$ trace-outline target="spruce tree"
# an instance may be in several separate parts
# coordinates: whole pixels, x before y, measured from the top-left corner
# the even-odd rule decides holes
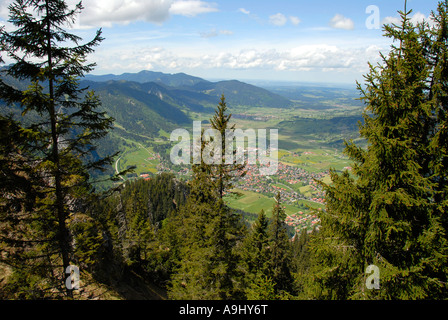
[[[331,171],[332,185],[321,183],[326,193],[326,210],[318,212],[322,226],[318,236],[313,238],[313,250],[318,267],[313,276],[319,285],[317,298],[356,299],[384,298],[389,299],[422,299],[446,297],[448,250],[446,215],[446,162],[447,62],[447,17],[448,1],[439,3],[438,13],[431,13],[436,26],[432,27],[426,22],[414,26],[409,17],[412,11],[400,11],[401,25],[386,25],[384,29],[385,35],[395,41],[388,56],[382,55],[382,63],[375,66],[370,65],[370,71],[365,77],[365,88],[357,84],[366,107],[363,114],[364,123],[360,125],[360,135],[368,141],[367,149],[363,149],[351,141],[346,143],[345,152],[354,163],[352,173]],[[366,288],[366,267],[372,264],[380,269],[380,290]]]
[[[28,166],[32,166],[35,176],[24,176],[34,188],[39,190],[32,206],[21,211],[16,223],[23,223],[30,218],[34,222],[26,227],[34,229],[28,241],[35,244],[32,251],[27,250],[19,259],[25,259],[41,271],[41,276],[48,279],[48,283],[64,295],[72,296],[72,291],[65,288],[66,268],[75,260],[72,248],[73,241],[68,223],[71,216],[86,209],[81,204],[87,200],[93,189],[88,176],[94,170],[104,170],[104,166],[111,163],[112,156],[92,161],[91,155],[95,148],[94,141],[105,136],[112,125],[113,120],[99,110],[100,102],[93,92],[80,87],[79,79],[94,68],[95,64],[86,64],[86,58],[103,39],[99,30],[91,41],[81,44],[81,38],[63,28],[69,28],[83,8],[80,2],[71,10],[63,0],[17,0],[9,6],[10,16],[9,22],[16,27],[16,31],[8,32],[2,30],[0,36],[0,51],[14,62],[3,71],[4,79],[1,83],[0,97],[6,104],[20,106],[24,117],[30,115],[20,131],[32,143],[28,143],[25,155]],[[8,84],[6,77],[11,77],[29,84],[28,88],[22,91]],[[3,199],[11,200],[17,196],[2,190]],[[12,217],[12,211],[2,212],[7,219]],[[16,167],[17,176],[22,168]]]
[[[270,260],[269,251],[269,242],[268,229],[269,221],[263,209],[261,210],[256,221],[252,224],[249,232],[243,242],[243,246],[241,255],[245,270],[245,291],[248,300],[266,300],[275,299],[275,294],[274,290],[275,284],[270,277],[268,266]]]
[[[185,205],[181,206],[177,215],[170,217],[169,228],[175,232],[178,240],[170,240],[179,247],[169,248],[179,252],[179,258],[178,265],[172,278],[169,292],[169,296],[173,299],[220,299],[220,289],[216,280],[217,275],[213,273],[212,261],[215,243],[213,242],[215,230],[214,229],[214,221],[220,213],[215,185],[211,180],[207,173],[197,169],[190,184],[190,192]]]
[[[252,225],[250,230],[244,241],[243,258],[247,267],[248,278],[251,278],[259,273],[263,274],[267,274],[267,268],[266,264],[269,259],[267,251],[269,244],[268,229],[269,221],[263,209],[261,210],[256,221]]]
[[[231,187],[231,174],[237,166],[221,164],[207,164],[202,157],[200,164],[192,165],[193,177],[190,183],[190,192],[185,205],[180,207],[178,215],[171,220],[177,230],[177,234],[182,238],[179,266],[171,282],[170,297],[177,299],[234,299],[242,296],[241,280],[242,272],[239,268],[239,255],[235,250],[242,237],[243,227],[240,216],[228,207],[223,200],[224,192]],[[228,128],[230,116],[225,114],[226,109],[223,96],[216,112],[216,117],[211,121],[219,132],[224,134]],[[201,153],[211,141],[203,140],[204,130],[201,135]],[[224,148],[221,156],[225,155]]]
[[[269,274],[275,285],[275,293],[279,296],[292,290],[292,282],[293,282],[291,274],[291,259],[290,254],[291,250],[285,222],[286,214],[282,205],[280,192],[278,192],[275,198],[275,204],[273,205],[272,218],[268,230],[269,243],[268,254],[269,259],[267,263]]]
[[[233,150],[233,136],[235,129],[235,124],[230,125],[230,121],[232,114],[227,114],[227,109],[228,110],[224,95],[222,95],[219,103],[215,111],[215,115],[210,120],[211,126],[219,133],[221,140],[221,148],[220,163],[210,167],[213,178],[216,182],[219,196],[222,200],[224,193],[230,190],[235,179],[242,177],[246,174],[244,168],[245,167],[243,163],[237,163],[237,159],[235,159],[229,164],[226,158],[226,152],[234,156],[237,150]],[[225,144],[227,139],[230,144],[229,145]],[[232,148],[232,150],[226,150],[227,147]]]
[[[248,283],[246,290],[246,294],[247,300],[275,300],[279,298],[275,291],[275,284],[270,277],[261,273],[257,273],[255,277],[251,279],[250,283]]]
[[[309,248],[310,238],[316,234],[316,228],[314,228],[311,234],[308,233],[307,229],[302,229],[301,233],[296,233],[293,240],[291,252],[292,257],[291,258],[291,272],[294,278],[294,291],[297,292],[299,299],[305,299],[310,296],[307,291],[312,288],[311,280],[309,276],[313,267],[312,258]]]

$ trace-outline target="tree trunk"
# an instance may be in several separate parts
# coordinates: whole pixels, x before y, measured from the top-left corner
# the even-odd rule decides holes
[[[73,297],[72,292],[65,284],[65,272],[70,264],[69,248],[70,244],[69,233],[66,224],[66,214],[64,208],[64,195],[61,184],[62,180],[60,165],[58,142],[57,121],[57,116],[55,108],[54,83],[52,53],[51,30],[51,25],[48,19],[47,28],[47,48],[49,75],[49,93],[50,99],[49,110],[51,126],[52,146],[52,161],[54,164],[55,194],[56,198],[55,201],[59,232],[58,240],[62,258],[63,265],[62,276],[63,274],[62,280],[63,284],[66,288],[66,293],[68,297]],[[50,12],[48,0],[46,2],[46,10],[47,18]]]

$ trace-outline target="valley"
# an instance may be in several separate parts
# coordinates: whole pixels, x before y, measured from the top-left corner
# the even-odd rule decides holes
[[[116,172],[135,167],[132,173],[122,176],[122,180],[149,179],[159,172],[171,172],[181,180],[191,179],[191,165],[173,165],[168,157],[174,144],[169,141],[170,132],[176,128],[191,130],[193,121],[201,121],[203,127],[207,127],[219,100],[216,90],[227,92],[226,101],[236,128],[244,129],[279,129],[278,173],[270,177],[259,175],[256,166],[246,166],[247,173],[245,177],[234,182],[234,188],[226,196],[226,203],[232,208],[244,211],[249,222],[254,221],[261,208],[270,216],[275,194],[280,191],[287,216],[287,224],[298,232],[304,228],[310,231],[319,224],[315,211],[324,207],[324,195],[316,180],[331,183],[328,172],[331,167],[339,172],[350,168],[350,163],[343,153],[343,141],[352,139],[362,144],[358,137],[358,121],[361,121],[362,103],[356,100],[357,90],[328,87],[301,87],[289,86],[259,88],[236,81],[213,83],[183,74],[177,75],[156,74],[157,78],[150,71],[137,74],[127,74],[120,76],[89,77],[89,81],[98,81],[90,84],[103,99],[103,106],[113,113],[118,113],[114,131],[110,142],[122,152],[112,168]],[[278,108],[269,104],[259,105],[259,99],[248,99],[251,94],[263,94],[277,100]],[[145,82],[145,75],[151,79],[157,82]],[[180,86],[183,90],[172,88],[173,84]],[[127,79],[137,80],[140,82],[131,82]]]
[[[81,85],[94,90],[101,100],[103,110],[115,119],[114,128],[98,145],[97,151],[99,156],[120,152],[111,167],[104,175],[95,175],[97,190],[107,190],[113,183],[102,178],[133,167],[133,171],[121,176],[115,184],[138,179],[149,179],[158,173],[169,171],[185,182],[191,178],[191,165],[172,165],[169,154],[174,143],[169,141],[171,132],[180,127],[191,132],[193,121],[200,121],[203,128],[207,127],[222,94],[224,94],[231,117],[231,123],[240,129],[278,129],[278,155],[279,165],[277,174],[273,176],[259,176],[255,167],[247,167],[248,174],[244,178],[234,182],[235,188],[225,198],[230,207],[244,211],[250,223],[263,208],[269,217],[274,203],[273,198],[277,192],[281,193],[290,226],[298,231],[305,228],[309,231],[319,225],[313,210],[324,207],[322,191],[316,180],[330,183],[328,172],[330,168],[340,171],[350,168],[350,163],[343,154],[344,141],[354,140],[359,145],[365,145],[359,138],[358,124],[362,119],[363,104],[358,99],[358,91],[353,88],[339,88],[330,86],[286,84],[281,85],[265,83],[259,87],[235,80],[212,82],[185,74],[166,74],[158,72],[144,71],[135,74],[88,76],[81,81]],[[9,82],[22,89],[26,88],[27,83],[5,78]],[[21,108],[9,108],[17,120],[21,118]],[[26,117],[37,117],[32,112]]]

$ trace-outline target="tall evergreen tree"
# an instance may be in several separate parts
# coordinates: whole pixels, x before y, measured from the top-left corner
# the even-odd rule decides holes
[[[292,281],[293,283],[290,267],[291,269],[291,258],[290,256],[291,248],[285,222],[286,214],[282,205],[280,192],[278,192],[275,198],[275,203],[273,206],[272,219],[268,230],[269,242],[268,256],[269,258],[268,264],[269,275],[272,279],[275,285],[275,293],[278,295],[292,291]]]
[[[193,165],[193,178],[190,184],[190,192],[185,205],[180,208],[178,216],[172,218],[172,222],[176,225],[177,232],[182,238],[182,244],[179,267],[172,280],[172,286],[170,290],[170,297],[177,299],[229,299],[241,297],[242,293],[241,282],[241,272],[239,268],[239,255],[236,251],[236,246],[242,237],[243,227],[240,216],[226,206],[222,198],[225,191],[231,187],[231,172],[225,164],[205,164],[203,157],[200,164]],[[219,104],[216,116],[212,122],[217,126],[219,133],[225,133],[230,117],[225,114],[226,109],[225,104]],[[207,147],[208,142],[201,138],[201,152]],[[225,148],[221,154],[225,156]],[[223,96],[221,103],[225,102]]]
[[[310,295],[307,290],[312,289],[311,280],[309,276],[313,267],[312,261],[312,257],[309,248],[310,238],[316,234],[316,228],[315,227],[310,235],[306,229],[302,229],[301,233],[296,233],[293,240],[291,252],[292,258],[291,257],[292,262],[291,271],[293,275],[294,279],[294,289],[297,293],[299,299],[307,299]]]
[[[169,248],[180,252],[179,255],[178,267],[171,281],[172,285],[169,294],[172,299],[218,299],[222,298],[220,292],[221,288],[217,280],[219,269],[213,270],[212,259],[214,259],[215,237],[215,221],[221,212],[215,183],[211,181],[210,177],[207,172],[200,170],[196,170],[190,185],[190,192],[185,205],[180,207],[178,215],[170,217],[171,231],[173,229],[179,240],[173,242],[181,248]],[[216,260],[213,265],[216,267]]]
[[[90,42],[80,44],[81,38],[66,31],[83,8],[80,2],[71,10],[63,0],[17,0],[9,6],[10,16],[9,22],[16,27],[16,31],[8,32],[2,30],[0,36],[0,50],[15,62],[4,70],[4,75],[30,83],[27,90],[21,91],[2,81],[0,97],[5,103],[22,106],[23,116],[30,115],[31,123],[20,129],[30,142],[26,151],[27,162],[39,176],[41,193],[35,199],[33,207],[21,211],[22,217],[34,216],[34,224],[27,226],[35,229],[31,236],[39,234],[41,238],[31,238],[26,241],[36,241],[33,263],[41,261],[39,269],[48,271],[51,286],[71,297],[72,292],[65,288],[65,269],[74,261],[71,236],[69,230],[68,219],[74,214],[83,210],[80,200],[86,200],[93,189],[88,177],[91,170],[103,170],[104,165],[111,163],[112,156],[92,161],[91,155],[95,148],[94,141],[105,136],[112,125],[113,120],[99,110],[100,102],[93,92],[79,86],[79,78],[94,68],[95,64],[86,64],[86,58],[103,39],[99,30]],[[2,191],[3,199],[11,200],[16,196]],[[11,218],[11,212],[3,212],[5,219]],[[36,186],[36,180],[28,179],[32,185]],[[17,166],[17,173],[22,169]]]
[[[312,240],[317,264],[321,266],[314,276],[320,286],[318,297],[343,299],[350,298],[360,299],[373,298],[402,299],[437,298],[446,297],[447,279],[448,246],[446,216],[446,174],[446,138],[447,90],[447,18],[448,0],[439,3],[437,13],[431,13],[436,26],[432,27],[426,22],[414,26],[409,17],[411,11],[400,11],[402,25],[388,25],[384,26],[385,36],[398,42],[399,46],[393,45],[388,56],[382,55],[383,63],[376,66],[370,65],[370,71],[365,77],[365,88],[358,84],[366,109],[364,113],[364,124],[360,125],[360,135],[368,141],[367,150],[357,146],[352,142],[346,143],[345,153],[354,161],[352,173],[346,172],[341,174],[331,171],[332,185],[322,184],[326,193],[326,210],[319,213],[322,225],[319,235]],[[370,290],[366,288],[366,267],[373,264],[380,268],[380,290]]]
[[[243,259],[247,265],[247,271],[249,275],[255,275],[258,273],[267,274],[267,267],[266,265],[269,260],[267,249],[269,245],[268,229],[269,221],[264,211],[265,210],[261,210],[256,221],[252,224],[251,229],[246,237],[244,241]]]
[[[268,250],[269,250],[269,238],[268,231],[269,221],[263,209],[261,210],[256,221],[252,225],[250,230],[244,241],[241,255],[245,270],[245,288],[247,299],[252,300],[270,300],[276,298],[274,290],[275,284],[269,276],[269,264],[270,258]]]
[[[226,113],[228,109],[224,94],[222,95],[221,100],[215,111],[215,115],[210,119],[211,127],[219,132],[221,140],[221,153],[220,157],[221,163],[210,167],[213,178],[217,182],[218,193],[221,199],[222,199],[225,192],[231,189],[233,183],[236,178],[245,176],[244,166],[245,167],[243,163],[237,163],[239,159],[234,159],[230,164],[226,157],[226,153],[231,154],[233,157],[236,153],[236,150],[233,150],[233,141],[235,128],[235,124],[230,125],[231,114]],[[226,150],[229,146],[232,150]],[[228,144],[226,143],[228,138]]]

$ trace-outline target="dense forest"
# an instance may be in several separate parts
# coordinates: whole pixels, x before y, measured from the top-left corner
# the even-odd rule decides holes
[[[274,207],[261,210],[253,224],[247,224],[246,213],[229,208],[223,198],[237,179],[246,175],[243,164],[194,164],[192,179],[184,182],[165,172],[145,179],[118,184],[105,192],[94,189],[99,172],[107,172],[118,154],[99,157],[96,144],[108,135],[115,120],[99,108],[103,102],[94,91],[80,86],[80,79],[96,66],[86,63],[87,56],[103,41],[101,29],[88,43],[66,30],[83,8],[81,3],[70,9],[63,0],[16,0],[10,7],[10,21],[17,29],[11,32],[2,28],[0,34],[0,53],[15,62],[3,70],[0,80],[0,98],[5,106],[20,108],[22,115],[33,114],[27,121],[18,121],[2,107],[0,121],[0,299],[75,299],[140,298],[206,300],[381,299],[446,299],[448,290],[448,44],[448,1],[442,1],[432,16],[433,25],[425,22],[414,25],[409,18],[410,11],[400,11],[401,25],[384,25],[384,35],[395,40],[390,52],[379,65],[371,65],[364,84],[357,84],[365,106],[360,134],[367,142],[367,147],[358,146],[351,141],[345,141],[345,153],[353,162],[353,171],[331,172],[331,184],[320,182],[325,192],[326,209],[315,211],[321,221],[321,229],[289,235],[281,194],[276,194]],[[223,95],[209,124],[224,137],[226,130],[235,130]],[[379,270],[379,286],[369,286],[371,266]],[[132,295],[123,288],[123,282],[149,293]],[[81,285],[73,284],[73,265],[80,271]],[[8,81],[6,77],[29,83],[25,90]],[[117,183],[127,170],[109,178]],[[225,158],[226,151],[224,143],[219,157]],[[205,151],[207,141],[200,146]]]

